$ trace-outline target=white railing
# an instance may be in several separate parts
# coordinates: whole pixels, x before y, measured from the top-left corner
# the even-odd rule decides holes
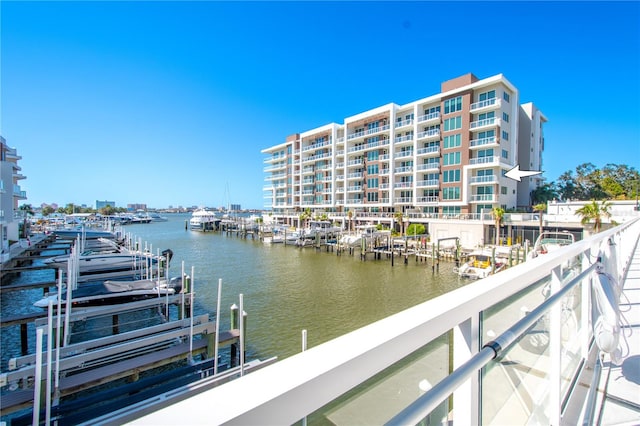
[[[499,126],[500,124],[500,119],[493,117],[494,118],[489,118],[481,120],[474,121],[470,123],[470,129],[474,129],[487,126]]]
[[[437,179],[433,179],[429,180],[425,180],[417,181],[417,187],[438,187],[439,185],[439,180]]]
[[[422,122],[427,121],[438,119],[440,118],[440,112],[436,112],[432,113],[424,115],[418,117],[418,122]]]
[[[477,147],[492,144],[496,144],[497,140],[495,136],[490,136],[492,137],[488,137],[472,140],[470,142],[470,148]]]
[[[470,110],[471,112],[484,108],[493,106],[498,107],[502,104],[501,103],[499,99],[495,98],[492,98],[473,103],[470,106]]]
[[[425,147],[417,149],[417,155],[432,154],[439,154],[440,150],[439,146],[433,146],[429,147]]]
[[[409,135],[398,136],[394,139],[394,143],[399,143],[412,141],[413,139],[413,134],[409,134]]]
[[[439,168],[439,163],[428,163],[424,164],[420,164],[416,167],[418,171],[429,170],[438,170]]]
[[[497,182],[497,176],[495,175],[486,175],[482,176],[475,176],[471,177],[471,182],[472,184],[479,183],[488,183]]]
[[[440,133],[440,129],[431,129],[426,131],[418,132],[417,138],[420,139],[431,137],[439,137]]]
[[[209,424],[293,424],[314,413],[328,416],[338,408],[355,413],[365,422],[380,424],[390,421],[433,387],[448,389],[441,404],[427,415],[426,423],[481,424],[576,424],[575,413],[563,412],[569,398],[585,398],[573,391],[577,376],[589,351],[592,334],[589,325],[591,306],[591,283],[599,281],[594,272],[588,273],[595,261],[600,260],[606,273],[618,281],[625,275],[640,234],[640,220],[634,220],[460,288],[212,389],[194,392],[191,385],[97,419],[93,423],[121,424],[134,421],[138,424],[194,424],[205,418]],[[498,347],[502,334],[545,303],[546,298],[557,302],[540,322],[515,338],[523,338],[506,347]],[[501,356],[490,361],[487,368],[468,375],[464,381],[451,383],[444,380],[457,374],[487,348],[498,350]],[[564,285],[575,285],[576,291],[564,299]],[[536,340],[545,343],[535,351],[531,348]],[[449,393],[453,406],[447,405]],[[330,403],[330,412],[322,411]],[[458,370],[448,377],[450,369]]]
[[[409,119],[401,121],[395,123],[395,128],[397,128],[412,125],[413,123],[413,119]]]
[[[500,157],[494,156],[489,156],[485,157],[472,158],[469,160],[469,164],[472,165],[484,164],[497,163],[499,158]]]

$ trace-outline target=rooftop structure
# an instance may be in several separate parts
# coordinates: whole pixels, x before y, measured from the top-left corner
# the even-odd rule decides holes
[[[276,213],[309,208],[332,212],[355,210],[371,212],[413,212],[450,214],[477,213],[496,207],[513,208],[529,205],[529,193],[542,183],[540,176],[526,177],[519,183],[503,175],[522,161],[521,170],[541,170],[544,143],[543,128],[546,118],[532,103],[519,105],[519,91],[501,74],[480,80],[471,73],[442,83],[440,93],[402,105],[391,103],[345,118],[342,124],[332,123],[288,136],[283,143],[264,149],[266,167],[265,204]]]

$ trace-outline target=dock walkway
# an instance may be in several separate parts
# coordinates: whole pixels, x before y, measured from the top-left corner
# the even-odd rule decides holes
[[[601,372],[599,394],[600,405],[598,418],[601,425],[635,425],[640,424],[640,243],[638,243],[623,282],[623,295],[619,306],[622,314],[626,319],[628,323],[622,330],[625,335],[626,342],[622,343],[624,358],[621,365],[617,365],[606,358]]]

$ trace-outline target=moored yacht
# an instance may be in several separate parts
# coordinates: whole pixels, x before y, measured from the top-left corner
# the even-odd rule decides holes
[[[215,212],[209,210],[205,208],[199,208],[193,212],[189,224],[191,230],[200,231],[209,231],[217,229],[221,221],[221,219],[216,216]]]

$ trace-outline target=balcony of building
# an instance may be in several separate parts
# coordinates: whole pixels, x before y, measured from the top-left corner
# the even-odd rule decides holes
[[[413,204],[413,197],[398,197],[394,198],[394,203],[399,204]]]
[[[278,180],[283,179],[287,176],[286,175],[285,173],[278,173],[276,174],[272,174],[269,176],[265,177],[265,180],[274,181]]]
[[[413,171],[413,166],[400,166],[402,167],[398,167],[394,168],[394,173],[397,175],[402,175],[411,174]]]
[[[351,186],[348,186],[347,188],[347,192],[362,192],[363,188],[363,186],[361,185],[355,185]]]
[[[278,154],[265,158],[262,163],[269,164],[279,161],[285,161],[283,160],[287,157],[283,154]]]
[[[423,204],[435,204],[439,202],[439,197],[437,196],[425,196],[421,197],[416,197],[416,203]]]
[[[493,203],[497,202],[497,198],[496,194],[471,194],[470,199],[470,203]]]
[[[349,198],[346,200],[346,204],[349,205],[356,205],[363,204],[363,199],[359,198]]]
[[[390,188],[390,184],[387,182],[385,183],[380,183],[378,187],[381,190],[388,190]]]
[[[428,124],[435,123],[440,121],[440,112],[434,112],[428,114],[422,115],[417,118],[418,123],[424,124]]]
[[[418,148],[416,152],[417,156],[420,157],[428,157],[433,156],[433,157],[441,155],[440,154],[440,147],[438,146],[430,146],[428,147]]]
[[[413,186],[413,182],[411,181],[404,181],[400,182],[395,182],[394,185],[394,189],[412,188]]]
[[[428,180],[421,180],[416,182],[416,186],[419,188],[438,188],[440,183],[438,179],[432,179]]]
[[[347,166],[357,166],[362,165],[364,164],[364,160],[361,158],[356,158],[358,159],[353,159],[348,161],[347,164]]]
[[[418,132],[417,136],[417,140],[422,141],[422,140],[439,139],[440,137],[440,129],[429,129],[424,131]]]
[[[483,157],[471,158],[469,161],[469,165],[478,165],[482,166],[493,165],[498,165],[499,163],[499,157],[497,156],[487,156]]]
[[[413,143],[414,137],[412,133],[411,134],[399,136],[396,136],[394,140],[394,145],[408,145]]]
[[[314,173],[315,167],[313,166],[305,166],[304,168],[303,166],[302,173],[303,175],[307,174],[311,174]]]
[[[400,151],[395,153],[394,156],[395,159],[408,158],[413,157],[413,151],[411,148],[410,150]]]
[[[493,174],[489,175],[479,176],[472,176],[470,182],[471,185],[488,184],[494,184],[499,182],[497,176]]]
[[[401,129],[407,127],[412,126],[414,122],[414,119],[410,118],[411,119],[405,119],[400,121],[396,121],[395,125],[395,129]]]
[[[331,140],[325,140],[327,141],[315,142],[314,142],[308,145],[302,147],[302,152],[306,152],[329,146],[331,145]]]
[[[470,124],[470,129],[474,131],[478,131],[484,129],[488,129],[501,126],[501,119],[494,117],[473,121]]]
[[[390,159],[390,155],[388,154],[382,154],[384,155],[380,155],[378,159],[380,161],[386,161]]]
[[[501,99],[496,98],[492,98],[470,104],[470,113],[480,113],[486,111],[495,110],[500,109],[501,105]]]
[[[275,164],[268,167],[266,167],[262,170],[266,173],[272,172],[274,171],[286,169],[286,164],[282,163],[284,164]]]
[[[435,162],[433,163],[429,163],[419,164],[416,166],[416,170],[421,171],[425,171],[427,170],[432,171],[436,171],[440,169],[440,167],[439,163]]]
[[[359,179],[363,177],[364,173],[361,171],[357,172],[354,172],[347,174],[347,178],[348,180]]]
[[[474,149],[491,147],[495,147],[499,146],[499,144],[496,136],[490,136],[492,137],[488,137],[476,139],[470,141],[470,149]]]

